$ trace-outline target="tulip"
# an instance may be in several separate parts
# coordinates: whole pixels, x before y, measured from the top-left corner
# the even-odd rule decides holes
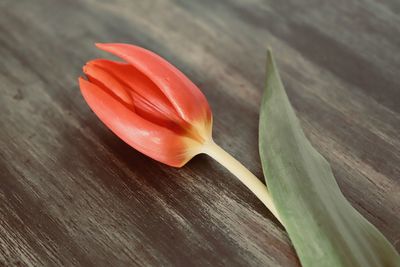
[[[174,167],[181,167],[195,155],[199,154],[202,144],[211,139],[212,114],[206,99],[199,89],[185,76],[177,69],[165,60],[153,53],[140,47],[123,44],[97,44],[99,48],[114,54],[127,62],[117,62],[101,59],[94,60],[87,63],[83,70],[89,80],[79,79],[82,94],[89,105],[104,124],[123,140],[131,146],[154,159]]]
[[[212,138],[212,112],[205,97],[196,85],[191,82],[182,72],[161,57],[150,51],[140,47],[126,44],[96,44],[97,47],[122,59],[123,63],[104,59],[96,59],[88,62],[83,69],[87,79],[79,77],[79,83],[82,94],[88,105],[104,124],[120,138],[129,145],[144,154],[158,161],[174,167],[181,167],[196,155],[203,153],[208,154],[223,165],[236,176],[269,208],[274,215],[279,218],[266,186],[240,163],[215,143]]]

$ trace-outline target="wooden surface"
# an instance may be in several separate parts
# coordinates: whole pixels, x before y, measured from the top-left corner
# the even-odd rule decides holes
[[[256,198],[225,169],[206,156],[198,156],[183,168],[176,169],[157,163],[127,146],[102,125],[82,99],[77,84],[77,79],[85,62],[96,57],[109,57],[93,47],[93,42],[126,42],[140,45],[155,51],[176,65],[200,87],[208,98],[214,114],[214,139],[258,176],[262,178],[257,146],[258,108],[265,75],[266,46],[272,47],[290,98],[312,143],[331,163],[339,184],[348,200],[400,250],[400,3],[396,0],[339,0],[334,2],[310,0],[266,1],[259,0],[191,1],[148,1],[0,0],[0,265],[13,266],[300,266],[284,230]]]

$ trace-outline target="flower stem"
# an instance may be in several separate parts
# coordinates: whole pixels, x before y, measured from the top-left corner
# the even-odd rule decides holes
[[[208,155],[214,159],[226,168],[240,180],[246,187],[252,191],[255,195],[271,212],[279,221],[283,225],[272,199],[267,187],[252,173],[238,161],[232,156],[219,146],[212,141],[204,145],[202,152]]]

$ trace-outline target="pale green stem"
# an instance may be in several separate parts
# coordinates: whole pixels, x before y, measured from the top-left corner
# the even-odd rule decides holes
[[[203,146],[202,152],[209,155],[226,168],[242,182],[271,212],[279,221],[283,225],[272,199],[267,187],[252,173],[238,161],[228,153],[219,146],[212,141]]]

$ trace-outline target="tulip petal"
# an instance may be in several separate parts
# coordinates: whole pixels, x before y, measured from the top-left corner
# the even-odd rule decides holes
[[[95,84],[80,77],[79,82],[81,91],[84,98],[90,107],[103,123],[125,142],[134,148],[152,158],[171,166],[178,167],[182,166],[196,154],[198,154],[199,144],[166,128],[160,126],[144,119],[136,114],[133,110],[113,96],[105,90]]]
[[[110,43],[108,44],[96,44],[97,47],[103,50],[113,54],[121,58],[131,64],[145,75],[151,79],[165,95],[172,104],[181,117],[181,118],[190,123],[191,122],[201,120],[206,120],[209,124],[211,120],[211,112],[205,97],[201,92],[182,72],[165,60],[156,54],[143,48],[132,45],[117,43]]]
[[[139,71],[133,66],[127,63],[118,62],[102,59],[98,59],[87,63],[87,67],[92,67],[88,70],[95,69],[99,69],[118,80],[118,83],[124,85],[125,88],[128,88],[128,92],[132,97],[137,114],[148,120],[168,128],[177,128],[176,125],[181,125],[183,120],[179,117],[171,103],[159,89],[149,78]],[[114,84],[109,84],[109,86],[114,86]]]
[[[103,60],[99,59],[100,60],[93,60],[89,62],[84,66],[83,70],[85,74],[90,82],[95,84],[100,87],[104,87],[111,91],[122,100],[129,105],[134,106],[133,100],[131,95],[128,90],[127,86],[120,82],[119,82],[117,78],[107,71],[100,67],[95,63]]]

